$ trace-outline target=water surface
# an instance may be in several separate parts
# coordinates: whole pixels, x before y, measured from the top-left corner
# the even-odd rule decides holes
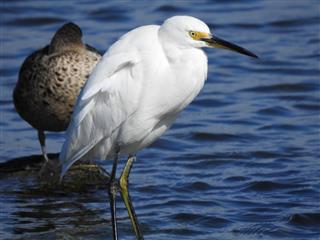
[[[124,33],[137,26],[148,24],[159,24],[168,17],[174,15],[192,15],[200,18],[207,23],[216,35],[244,46],[260,56],[258,61],[224,50],[206,50],[209,58],[209,75],[204,89],[194,102],[182,113],[171,130],[149,148],[140,152],[131,175],[131,191],[145,238],[157,240],[170,239],[320,239],[320,205],[319,123],[320,103],[319,67],[320,45],[319,36],[320,6],[319,1],[275,1],[136,1],[132,2],[116,1],[7,1],[1,0],[0,7],[0,162],[40,153],[36,132],[18,116],[14,109],[11,95],[16,81],[19,68],[26,56],[49,42],[54,32],[65,22],[72,21],[80,25],[84,33],[84,40],[103,52]],[[107,193],[104,189],[78,193],[35,194],[32,190],[36,183],[34,179],[25,175],[4,175],[0,175],[0,235],[2,239],[111,239],[110,211],[107,207]],[[123,205],[119,204],[119,230],[121,239],[135,239]],[[50,152],[59,152],[63,140],[63,134],[49,133],[47,146]],[[106,169],[110,169],[110,162],[101,162]]]

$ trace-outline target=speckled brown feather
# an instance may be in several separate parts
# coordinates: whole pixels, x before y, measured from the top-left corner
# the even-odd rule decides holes
[[[73,107],[81,88],[85,82],[101,56],[93,47],[84,45],[81,40],[82,34],[80,28],[76,25],[72,23],[67,23],[59,29],[48,46],[36,51],[26,58],[19,72],[19,79],[13,93],[14,102],[16,109],[20,116],[36,129],[42,131],[62,131],[66,129],[69,123]]]

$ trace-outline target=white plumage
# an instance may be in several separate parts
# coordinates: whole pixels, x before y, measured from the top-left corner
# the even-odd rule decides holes
[[[198,31],[210,32],[207,26],[199,20],[191,17],[185,17],[191,21],[183,24],[183,29],[175,28],[172,24],[173,18],[166,21],[161,27],[154,25],[140,27],[127,33],[111,46],[97,65],[84,87],[78,99],[66,136],[66,140],[60,155],[63,175],[73,163],[81,158],[94,158],[105,159],[113,157],[117,147],[121,154],[133,155],[138,151],[152,143],[168,129],[181,111],[193,100],[202,87],[207,75],[207,57],[200,48],[196,48],[188,41],[181,41],[178,36],[175,40],[176,31],[188,37],[188,31],[197,27]]]

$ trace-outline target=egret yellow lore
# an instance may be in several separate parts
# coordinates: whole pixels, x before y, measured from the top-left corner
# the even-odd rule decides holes
[[[161,26],[151,25],[139,27],[127,33],[111,46],[96,66],[81,92],[78,98],[60,155],[63,176],[73,163],[81,159],[114,159],[108,187],[113,229],[113,239],[118,239],[116,216],[116,196],[119,189],[122,196],[135,232],[137,239],[143,238],[130,198],[128,188],[128,177],[137,152],[151,144],[163,134],[172,124],[179,114],[197,95],[202,88],[207,77],[208,62],[207,57],[201,48],[208,47],[226,48],[254,58],[258,57],[249,51],[236,45],[218,38],[211,33],[207,25],[199,19],[188,16],[175,16],[166,20]],[[129,156],[119,180],[116,180],[116,173],[119,154]]]

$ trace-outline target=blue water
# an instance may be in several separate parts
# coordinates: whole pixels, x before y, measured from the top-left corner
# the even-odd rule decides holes
[[[205,87],[197,98],[180,116],[171,130],[149,148],[140,152],[130,177],[132,198],[146,239],[195,239],[199,240],[226,239],[320,239],[320,130],[319,126],[320,108],[320,2],[304,0],[234,1],[121,1],[40,1],[0,0],[0,162],[40,153],[35,131],[17,115],[14,109],[11,94],[16,81],[19,68],[25,57],[33,51],[47,44],[56,30],[66,21],[73,21],[83,28],[85,41],[103,52],[124,33],[137,26],[148,24],[160,24],[168,17],[174,15],[191,15],[205,20],[216,35],[248,48],[260,56],[259,61],[224,50],[206,49],[209,59],[209,74]],[[0,179],[0,239],[111,239],[110,211],[107,207],[107,193],[103,190],[82,193],[56,194],[34,194],[27,190],[34,180],[24,176],[17,177],[2,175]],[[119,225],[120,239],[135,239],[123,205],[119,203]],[[50,152],[59,152],[63,140],[63,134],[49,133],[47,146]],[[105,168],[110,169],[110,162],[102,162]]]

